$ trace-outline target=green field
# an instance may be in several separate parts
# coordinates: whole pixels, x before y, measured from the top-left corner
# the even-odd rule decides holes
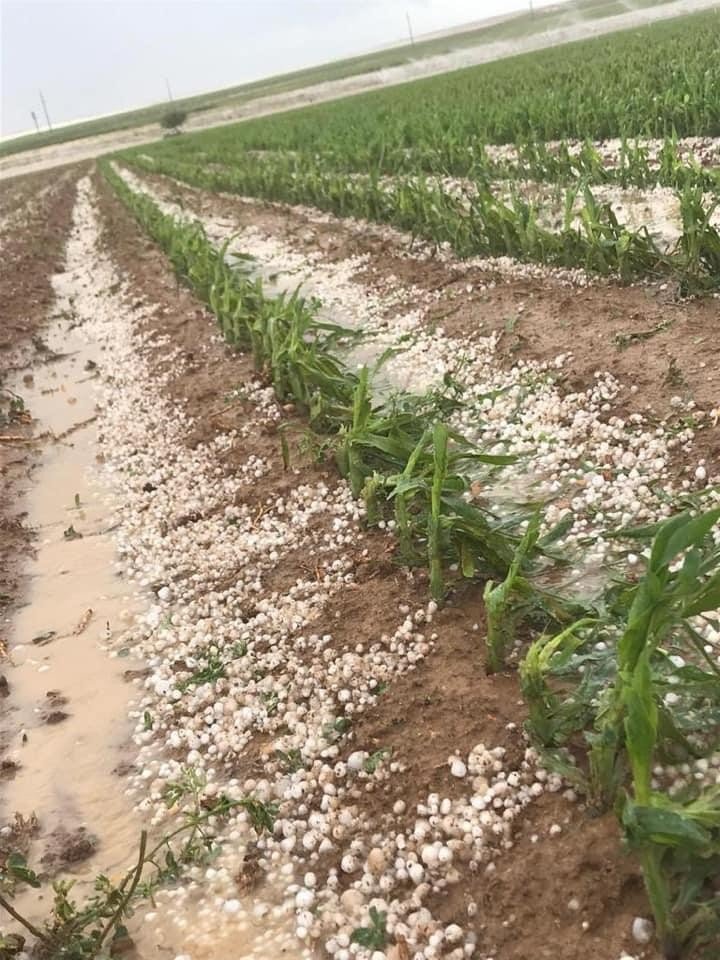
[[[714,289],[720,284],[720,237],[710,221],[713,210],[705,194],[718,188],[715,172],[684,161],[674,137],[720,132],[720,61],[712,55],[720,44],[720,13],[715,11],[565,46],[561,57],[556,50],[544,50],[396,87],[174,139],[128,152],[126,158],[145,171],[163,172],[197,186],[296,204],[309,204],[336,214],[385,222],[463,256],[506,256],[630,280],[672,276],[684,292]],[[626,227],[607,204],[598,202],[589,187],[606,183],[643,187],[659,184],[676,189],[682,236],[670,249],[642,227]],[[576,155],[565,149],[549,152],[543,142],[556,138],[598,138],[625,137],[620,162],[609,170],[590,143]],[[526,179],[555,183],[555,223],[549,223],[541,202],[517,187],[500,196],[493,186],[498,179],[519,183]],[[486,143],[517,143],[519,163],[499,163],[489,158]],[[658,159],[651,160],[647,150],[633,139],[642,135],[665,139]],[[456,189],[444,189],[438,177],[465,177]]]
[[[512,16],[501,22],[447,36],[394,47],[352,58],[340,60],[223,89],[176,100],[173,105],[194,114],[217,108],[230,108],[260,97],[283,93],[324,82],[338,80],[409,63],[416,60],[486,43],[520,38],[571,24],[579,19],[599,19],[632,9],[663,4],[670,0],[628,0],[624,4],[613,0],[574,0],[561,6],[541,10],[532,15],[525,12]],[[162,102],[138,109],[16,137],[0,142],[0,157],[31,149],[161,122],[169,104]]]

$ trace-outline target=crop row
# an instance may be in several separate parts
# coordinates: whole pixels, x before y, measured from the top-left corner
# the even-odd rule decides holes
[[[292,158],[298,167],[319,162],[335,172],[372,172],[379,176],[427,174],[466,177],[485,182],[503,179],[560,183],[617,184],[623,188],[662,186],[678,188],[693,185],[708,190],[718,186],[718,172],[710,160],[714,158],[714,149],[690,148],[674,135],[654,141],[643,138],[622,138],[614,144],[562,140],[548,143],[530,138],[498,147],[475,141],[460,142],[422,143],[394,150],[386,149],[376,157],[371,144],[348,152],[336,147],[321,154],[316,150],[249,150],[214,133],[186,137],[177,142],[154,145],[149,152],[156,158],[180,159],[186,162],[231,167],[244,160],[248,153],[255,159],[271,162],[279,157]]]
[[[535,636],[520,663],[520,678],[529,709],[528,732],[549,764],[577,786],[597,809],[617,808],[625,838],[639,856],[664,956],[677,957],[698,945],[718,943],[720,912],[711,884],[720,864],[720,786],[716,781],[720,759],[720,674],[717,648],[720,632],[713,613],[720,605],[719,509],[690,510],[649,528],[619,531],[618,535],[637,543],[645,564],[644,576],[610,584],[595,601],[582,606],[540,590],[534,573],[563,560],[553,555],[552,543],[563,534],[557,529],[543,533],[541,514],[501,519],[467,500],[468,472],[502,465],[508,458],[474,449],[444,425],[454,401],[448,390],[421,397],[400,394],[378,404],[371,400],[371,372],[350,373],[334,353],[349,332],[316,319],[316,307],[296,296],[267,297],[260,282],[228,264],[225,249],[212,247],[198,224],[180,222],[161,212],[150,198],[133,192],[109,166],[104,174],[150,235],[166,250],[177,272],[214,311],[224,336],[241,349],[249,350],[281,400],[294,400],[334,450],[338,468],[365,503],[367,523],[394,518],[401,561],[428,566],[432,595],[443,600],[453,565],[467,578],[485,580],[489,668],[500,669],[519,644],[518,634]]]
[[[472,181],[472,189],[459,196],[431,177],[396,177],[390,190],[379,177],[358,177],[328,169],[323,163],[281,155],[259,158],[248,154],[231,167],[186,162],[168,156],[135,151],[124,156],[134,166],[147,171],[163,173],[195,186],[294,204],[309,204],[336,214],[387,223],[441,247],[446,245],[459,256],[502,256],[559,267],[581,267],[589,273],[618,277],[625,283],[641,277],[677,279],[682,294],[716,288],[720,280],[720,235],[711,222],[715,207],[706,205],[702,188],[688,185],[677,194],[682,227],[673,250],[661,250],[645,226],[634,230],[619,222],[610,205],[598,202],[587,185],[559,189],[558,198],[563,215],[559,229],[553,231],[544,226],[540,206],[517,189],[505,203],[486,182]],[[578,210],[578,195],[583,201]]]

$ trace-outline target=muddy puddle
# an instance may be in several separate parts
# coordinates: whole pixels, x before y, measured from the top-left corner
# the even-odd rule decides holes
[[[67,310],[45,331],[46,363],[19,371],[10,387],[21,396],[35,423],[38,457],[25,503],[28,524],[36,531],[35,554],[26,567],[26,600],[9,626],[8,661],[2,666],[11,690],[2,722],[10,743],[5,757],[17,766],[0,784],[0,821],[9,823],[17,813],[39,821],[27,861],[42,875],[74,880],[74,899],[79,903],[91,893],[99,872],[116,879],[134,864],[145,818],[134,811],[126,774],[136,752],[131,740],[130,701],[138,694],[133,675],[143,667],[124,645],[124,633],[136,615],[145,611],[149,597],[120,576],[113,537],[116,524],[114,494],[103,482],[98,459],[96,404],[99,366],[104,358],[102,345],[90,342],[72,313],[72,276],[56,277],[56,289]],[[240,903],[234,878],[242,862],[242,851],[234,848],[230,837],[213,869],[196,868],[183,884],[161,889],[154,904],[141,903],[129,926],[134,946],[126,955],[129,960],[232,960],[300,958],[308,955],[293,936],[294,911],[283,904],[288,874],[245,895]],[[49,915],[51,892],[24,889],[13,899],[15,909],[38,924]],[[23,932],[0,914],[0,929]]]
[[[21,371],[13,387],[35,419],[40,451],[25,504],[28,524],[36,531],[35,555],[28,565],[25,602],[11,625],[7,674],[11,692],[9,758],[18,765],[17,772],[0,789],[3,818],[35,815],[40,826],[29,859],[41,872],[64,874],[76,879],[78,892],[89,886],[98,872],[116,873],[125,868],[137,843],[141,825],[126,794],[122,768],[132,756],[128,704],[134,689],[123,674],[139,667],[119,644],[132,613],[141,609],[144,601],[114,572],[113,501],[96,476],[95,403],[96,351],[67,318],[55,321],[46,335],[48,359],[44,365]],[[35,891],[16,900],[20,909],[39,916],[44,906]]]

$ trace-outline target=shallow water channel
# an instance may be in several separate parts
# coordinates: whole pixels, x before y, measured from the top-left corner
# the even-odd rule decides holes
[[[25,601],[10,626],[7,674],[11,694],[3,722],[9,738],[8,757],[18,765],[14,778],[0,784],[0,812],[3,821],[36,815],[39,827],[27,860],[39,873],[74,880],[73,898],[80,904],[91,892],[99,872],[116,879],[135,863],[141,829],[148,825],[135,810],[125,772],[136,755],[128,713],[144,664],[134,660],[123,636],[135,617],[145,612],[153,597],[121,576],[112,535],[118,523],[117,500],[101,472],[102,450],[96,421],[98,374],[108,344],[91,341],[73,310],[73,288],[79,277],[69,273],[54,278],[60,313],[45,331],[46,361],[19,371],[10,387],[21,396],[34,421],[37,455],[24,505],[27,524],[36,532],[34,555],[25,566]],[[125,956],[139,960],[159,958],[190,960],[302,957],[308,954],[294,939],[292,911],[280,909],[285,883],[267,884],[243,898],[237,913],[224,909],[228,883],[210,883],[210,871],[187,884],[161,891],[155,908],[143,903],[129,925],[135,947]],[[38,926],[49,916],[51,892],[24,889],[14,900],[15,909]],[[231,875],[238,855],[229,841],[220,859]],[[17,929],[0,916],[0,930]]]
[[[127,622],[144,604],[143,596],[115,573],[112,497],[96,475],[95,374],[98,347],[87,343],[69,315],[54,321],[46,336],[48,362],[21,372],[13,386],[35,419],[40,451],[25,504],[28,525],[36,531],[35,554],[26,567],[26,600],[11,628],[8,678],[11,689],[11,756],[20,766],[15,778],[4,784],[0,795],[6,816],[36,814],[40,831],[32,853],[40,856],[39,870],[57,868],[76,879],[79,893],[89,886],[98,872],[118,873],[132,857],[141,826],[126,795],[121,765],[129,759],[131,726],[126,713],[133,688],[123,674],[138,667],[118,644]],[[45,905],[35,891],[18,899],[18,905],[37,917],[43,914]],[[94,846],[93,856],[81,855]]]

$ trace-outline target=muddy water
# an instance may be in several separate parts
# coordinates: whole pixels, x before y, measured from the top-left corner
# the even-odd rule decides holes
[[[126,716],[133,687],[122,675],[135,665],[117,645],[127,618],[144,603],[114,572],[115,555],[110,533],[113,522],[113,504],[96,479],[94,363],[99,359],[69,319],[57,320],[46,341],[59,358],[21,373],[14,387],[36,420],[37,435],[46,435],[27,501],[28,523],[37,531],[36,554],[27,569],[27,601],[16,617],[10,637],[11,741],[10,756],[20,764],[19,773],[0,791],[0,803],[7,817],[17,811],[38,816],[41,832],[30,857],[36,865],[48,852],[61,858],[62,872],[77,878],[79,890],[100,871],[114,874],[124,868],[136,847],[141,826],[124,791],[124,780],[114,771],[128,755],[130,723]],[[82,831],[98,840],[95,855],[66,865],[67,840],[51,836],[55,830]],[[37,914],[42,908],[35,893],[19,905]]]
[[[122,636],[135,615],[145,609],[148,599],[119,576],[114,546],[115,504],[98,471],[96,435],[97,368],[111,344],[89,342],[73,314],[73,293],[85,275],[81,270],[54,278],[60,315],[45,337],[52,356],[45,365],[20,371],[12,387],[22,398],[35,419],[40,457],[25,504],[29,524],[37,531],[36,554],[28,565],[26,602],[12,624],[8,678],[11,686],[10,757],[21,766],[14,780],[0,786],[0,813],[5,821],[17,813],[37,816],[41,827],[28,859],[42,873],[55,865],[41,860],[49,852],[59,858],[58,874],[76,880],[75,899],[79,902],[89,894],[98,872],[117,877],[133,864],[142,826],[117,766],[134,758],[128,708],[136,689],[124,673],[142,667],[127,654]],[[293,937],[294,911],[284,903],[288,875],[278,876],[228,909],[227,898],[238,894],[233,880],[242,863],[242,850],[229,836],[214,870],[194,869],[191,883],[159,891],[156,910],[144,903],[129,925],[136,948],[132,960],[189,958],[193,960],[300,960],[309,954]],[[22,914],[37,922],[48,916],[49,902],[28,889],[14,903]],[[97,842],[95,853],[73,863],[66,860],[71,847],[66,838],[78,833]],[[98,312],[111,306],[98,301]],[[6,917],[0,917],[0,927],[7,928]]]

